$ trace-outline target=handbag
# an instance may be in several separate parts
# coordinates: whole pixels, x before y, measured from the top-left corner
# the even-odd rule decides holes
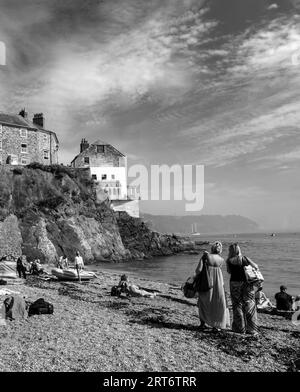
[[[209,291],[213,286],[212,278],[211,278],[207,262],[203,257],[202,260],[203,264],[202,269],[198,275],[196,277],[196,287],[198,292],[200,293]]]
[[[196,282],[195,277],[189,277],[185,283],[183,284],[181,288],[185,297],[188,298],[193,298],[197,297],[197,295]]]
[[[246,281],[249,283],[254,283],[263,282],[264,280],[264,278],[262,274],[259,270],[252,267],[248,262],[247,258],[245,256],[244,259],[247,263],[247,264],[249,264],[244,266],[244,270],[246,278]]]

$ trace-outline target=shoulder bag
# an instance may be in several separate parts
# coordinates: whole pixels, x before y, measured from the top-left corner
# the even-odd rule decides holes
[[[263,282],[264,280],[262,273],[257,269],[254,268],[249,264],[248,259],[247,257],[243,257],[243,263],[247,264],[245,265],[244,266],[244,270],[246,278],[246,281],[249,283],[254,283]]]
[[[202,260],[203,265],[201,270],[199,274],[196,277],[196,287],[198,292],[200,293],[209,291],[213,286],[212,278],[211,277],[207,263],[207,259],[203,257]]]

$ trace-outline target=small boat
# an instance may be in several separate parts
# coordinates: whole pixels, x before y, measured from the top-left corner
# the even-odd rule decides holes
[[[276,235],[277,234],[273,233],[269,236],[275,237]]]
[[[193,223],[195,224],[192,224],[192,231],[191,236],[199,236],[202,234],[198,232],[197,231],[197,223]]]
[[[61,269],[55,268],[51,270],[52,275],[56,276],[59,280],[70,281],[78,281],[78,274],[76,269]],[[82,270],[81,272],[80,270],[80,279],[83,281],[87,281],[92,279],[96,277],[96,276],[95,272]]]

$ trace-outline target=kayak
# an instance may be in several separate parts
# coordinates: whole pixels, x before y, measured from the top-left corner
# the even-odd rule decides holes
[[[78,274],[76,269],[61,269],[55,268],[51,270],[52,275],[56,276],[59,280],[63,280],[78,281]],[[90,280],[96,277],[95,273],[91,271],[86,271],[82,270],[84,271],[80,271],[80,278],[83,282],[84,281]]]

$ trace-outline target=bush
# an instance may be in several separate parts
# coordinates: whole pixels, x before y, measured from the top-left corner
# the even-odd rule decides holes
[[[55,196],[42,200],[37,203],[37,206],[40,208],[54,209],[58,207],[61,204],[65,202],[65,200],[62,196],[58,195],[60,196]]]
[[[14,168],[13,170],[13,174],[18,175],[22,175],[23,173],[23,169],[19,168]]]

